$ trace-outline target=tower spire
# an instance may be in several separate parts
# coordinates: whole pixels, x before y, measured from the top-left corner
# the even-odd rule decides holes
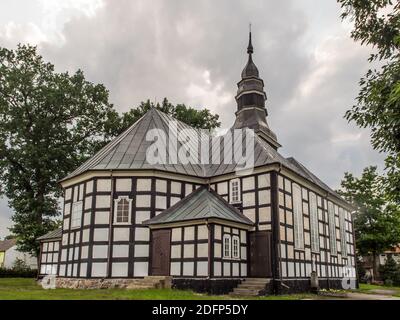
[[[251,26],[251,22],[249,25],[249,42],[247,50],[247,52],[249,55],[253,54],[254,50],[253,51],[252,40]]]

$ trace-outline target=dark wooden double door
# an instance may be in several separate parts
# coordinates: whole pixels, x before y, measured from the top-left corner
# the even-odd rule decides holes
[[[171,229],[166,229],[164,230],[153,230],[152,233],[151,261],[151,275],[158,276],[170,276],[170,253]]]
[[[249,232],[249,253],[250,257],[249,262],[249,277],[271,277],[272,275],[271,245],[271,238],[272,240],[271,232],[262,231]]]

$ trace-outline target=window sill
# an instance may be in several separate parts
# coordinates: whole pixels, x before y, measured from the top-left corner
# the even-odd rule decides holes
[[[122,226],[131,225],[131,222],[114,222],[113,225],[118,226]]]
[[[242,204],[242,201],[232,201],[228,203],[232,205],[238,204]]]

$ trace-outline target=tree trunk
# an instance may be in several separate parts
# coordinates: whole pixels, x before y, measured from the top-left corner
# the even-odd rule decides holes
[[[379,260],[379,256],[378,254],[374,252],[373,255],[373,271],[372,280],[374,281],[378,281],[380,279],[379,274],[379,264],[380,266]]]

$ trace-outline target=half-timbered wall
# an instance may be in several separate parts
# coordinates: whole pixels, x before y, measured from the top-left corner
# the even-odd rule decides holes
[[[171,239],[171,262],[170,272],[172,276],[193,277],[206,277],[208,276],[209,236],[209,232],[208,227],[204,224],[200,225],[196,225],[176,228],[172,228]]]
[[[211,254],[213,261],[211,268],[212,269],[211,273],[213,277],[247,277],[247,255],[248,251],[247,246],[247,231],[240,229],[216,224],[212,226],[211,236],[213,240],[212,252]],[[224,238],[228,236],[231,240],[231,252],[229,257],[224,256]],[[233,238],[235,237],[239,238],[239,257],[233,257]]]
[[[56,275],[58,266],[59,248],[60,241],[50,241],[46,242],[41,242],[40,255],[40,275]]]
[[[280,269],[282,278],[309,278],[311,271],[316,271],[320,278],[338,278],[342,277],[344,266],[351,266],[351,277],[355,277],[355,258],[351,216],[349,212],[330,201],[333,209],[328,210],[328,200],[283,176],[279,174],[278,179],[279,226],[280,248]],[[301,203],[297,208],[301,209],[300,217],[302,218],[303,232],[296,233],[296,207],[300,199]],[[336,241],[336,250],[331,244],[330,234],[334,231],[335,229]],[[340,219],[341,211],[343,214],[342,225],[346,240],[342,238]],[[346,245],[347,253],[341,247],[342,243]],[[296,241],[296,236],[302,236],[301,241]],[[335,226],[330,226],[329,221],[334,221]],[[334,219],[329,217],[328,212],[334,215]],[[297,193],[300,187],[301,197]],[[313,221],[313,212],[317,213]]]
[[[215,191],[227,201],[234,205],[248,218],[256,224],[256,230],[271,230],[271,194],[270,173],[264,173],[262,174],[247,176],[243,177],[239,176],[233,179],[228,180],[215,183],[212,186]],[[231,190],[232,186],[232,180],[239,180],[240,182],[239,186],[240,190],[240,201],[236,203],[232,201],[232,194]]]
[[[142,222],[153,217],[174,204],[193,191],[197,187],[193,184],[153,177],[115,177],[111,178],[96,178],[68,187],[65,191],[63,231],[61,247],[59,275],[67,277],[141,277],[149,274],[150,233],[148,228],[143,226]],[[129,200],[130,215],[128,223],[116,223],[115,218],[115,201],[124,196]],[[77,220],[73,213],[74,208],[79,208],[78,202],[82,202],[81,220],[76,227]]]

